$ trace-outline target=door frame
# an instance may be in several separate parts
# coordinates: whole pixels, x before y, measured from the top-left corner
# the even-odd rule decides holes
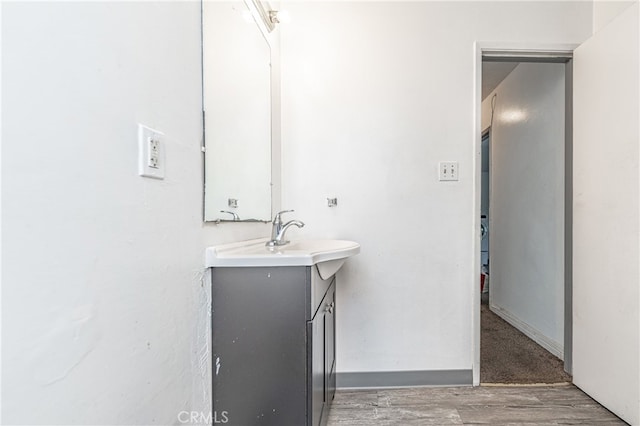
[[[480,232],[481,180],[481,140],[483,131],[481,115],[482,93],[482,62],[484,57],[497,61],[532,62],[567,62],[565,76],[565,227],[564,271],[565,273],[564,346],[565,370],[571,374],[572,362],[572,249],[572,143],[572,64],[571,59],[578,44],[549,44],[498,42],[475,42],[474,79],[474,105],[475,111],[473,123],[473,195],[472,239],[473,243],[472,266],[472,274],[470,287],[472,304],[472,336],[473,358],[472,362],[473,386],[480,386],[480,288],[477,283],[481,272],[481,236]]]

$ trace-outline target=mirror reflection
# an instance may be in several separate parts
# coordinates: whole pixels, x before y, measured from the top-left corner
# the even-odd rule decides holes
[[[205,123],[205,221],[243,221],[252,220],[269,221],[271,216],[271,90],[270,47],[248,6],[241,0],[225,2],[203,1],[203,76]]]

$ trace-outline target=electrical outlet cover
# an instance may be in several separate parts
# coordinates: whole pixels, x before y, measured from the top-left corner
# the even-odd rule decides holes
[[[140,176],[158,179],[164,179],[165,175],[165,158],[164,135],[163,133],[140,124],[138,126],[138,137],[139,151],[138,155],[139,171]]]

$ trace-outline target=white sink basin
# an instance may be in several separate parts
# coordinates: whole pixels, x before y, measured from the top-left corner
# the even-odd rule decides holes
[[[235,243],[206,248],[206,267],[259,267],[282,266],[308,266],[317,265],[321,278],[326,279],[337,272],[348,257],[358,254],[360,250],[360,244],[351,241],[339,240],[306,240],[292,241],[284,246],[274,247],[265,247],[266,238]]]

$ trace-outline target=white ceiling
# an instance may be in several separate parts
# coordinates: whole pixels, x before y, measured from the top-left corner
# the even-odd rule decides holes
[[[487,62],[483,61],[482,66],[482,99],[484,100],[506,77],[520,63],[516,62]]]

